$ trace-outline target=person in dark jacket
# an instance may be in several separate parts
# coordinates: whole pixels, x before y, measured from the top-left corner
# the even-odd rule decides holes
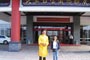
[[[51,43],[51,48],[53,52],[53,60],[58,60],[58,51],[60,48],[60,43],[58,39],[57,40],[57,36],[54,36],[54,38],[52,42]]]

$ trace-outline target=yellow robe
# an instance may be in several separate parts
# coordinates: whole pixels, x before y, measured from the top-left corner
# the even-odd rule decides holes
[[[39,56],[44,57],[46,57],[48,54],[48,49],[47,48],[49,43],[48,38],[48,36],[44,35],[40,35],[38,40],[39,48]],[[39,43],[43,43],[47,45],[45,46],[44,46],[41,44]]]

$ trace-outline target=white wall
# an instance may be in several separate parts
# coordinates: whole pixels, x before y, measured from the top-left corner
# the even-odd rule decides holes
[[[80,19],[80,25],[90,25],[90,17],[80,17],[81,21]]]
[[[90,25],[90,17],[80,17],[81,21],[80,19],[80,25]],[[21,16],[21,24],[26,24],[26,16]],[[70,16],[70,22],[73,22],[73,17]],[[34,16],[34,23],[36,20],[35,21],[36,17],[37,16]],[[39,17],[40,17],[40,16],[39,15]],[[69,16],[68,15],[68,17],[69,17]]]
[[[0,13],[0,20],[5,20],[3,21],[11,22],[11,16],[9,16],[1,12]],[[26,24],[26,16],[21,16],[21,24]]]
[[[1,12],[0,13],[0,20],[3,20],[9,22],[10,21],[10,17],[7,15]]]
[[[22,25],[26,24],[26,16],[21,16],[21,23]]]
[[[19,10],[24,12],[28,11],[26,12],[90,12],[90,8],[88,7],[83,7],[85,8],[81,7],[65,7],[61,6],[63,7],[59,6],[37,6],[39,7],[35,6],[34,7],[30,6],[25,6],[27,7],[24,6],[20,6]]]
[[[80,20],[80,25],[90,25],[90,17],[80,17],[81,20]],[[11,16],[9,16],[1,12],[0,12],[0,20],[4,20],[4,21],[10,22],[11,21]],[[23,25],[23,24],[26,24],[26,16],[21,16],[21,23]],[[70,16],[67,16],[67,18],[70,18],[70,22],[73,22],[73,17]],[[35,20],[37,17],[41,17],[41,16],[34,16],[34,23],[36,20]],[[61,17],[60,16],[54,16],[54,17],[60,17],[60,18],[64,16],[61,16]],[[48,17],[51,17],[51,16],[48,16]],[[43,17],[43,16],[42,17]],[[66,16],[65,16],[66,17]]]

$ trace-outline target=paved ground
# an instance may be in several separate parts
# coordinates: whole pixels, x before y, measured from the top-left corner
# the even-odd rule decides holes
[[[37,54],[38,50],[38,47],[36,46],[22,46],[22,50],[19,52],[8,52],[7,48],[8,50],[8,46],[2,45],[0,45],[0,60],[38,60],[38,52]],[[90,49],[90,46],[80,45],[82,46],[61,46],[61,50],[59,52],[59,59],[57,60],[90,60],[90,51],[89,53]],[[47,60],[53,60],[52,57],[52,52],[49,48],[49,55],[47,56]]]

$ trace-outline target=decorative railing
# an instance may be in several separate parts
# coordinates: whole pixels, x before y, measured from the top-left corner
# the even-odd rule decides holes
[[[72,6],[85,7],[90,7],[90,0],[22,0],[23,7],[24,6]]]

